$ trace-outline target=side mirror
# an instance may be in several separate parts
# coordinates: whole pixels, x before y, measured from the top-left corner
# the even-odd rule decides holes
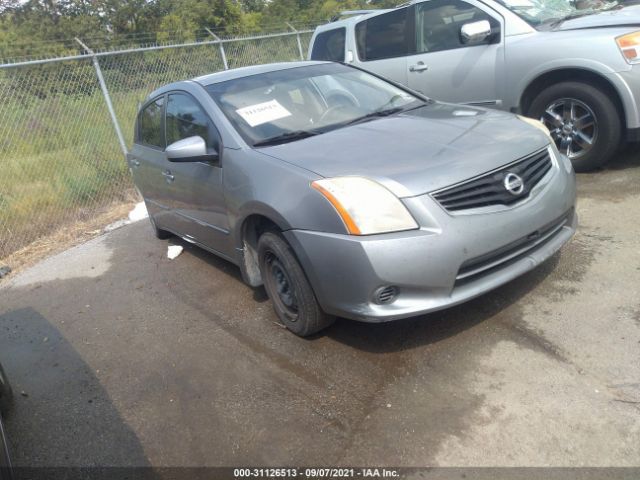
[[[191,162],[214,161],[218,159],[218,154],[215,150],[207,148],[205,141],[201,136],[193,136],[175,142],[166,147],[165,152],[169,161],[174,162]]]
[[[492,33],[491,26],[488,20],[479,21],[465,24],[461,27],[461,40],[463,44],[475,44],[486,40]]]

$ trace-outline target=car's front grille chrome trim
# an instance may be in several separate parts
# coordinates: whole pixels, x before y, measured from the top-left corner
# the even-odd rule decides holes
[[[455,185],[431,193],[432,197],[446,210],[450,212],[455,212],[499,205],[510,206],[519,202],[528,197],[531,191],[552,168],[553,162],[549,147],[545,148],[533,154],[518,160],[508,165]],[[522,183],[522,189],[518,192],[511,191],[504,185],[509,175],[517,177]]]

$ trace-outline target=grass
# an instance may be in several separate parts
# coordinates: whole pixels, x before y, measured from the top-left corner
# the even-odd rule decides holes
[[[91,62],[84,60],[0,70],[0,259],[5,259],[26,246],[47,243],[46,237],[63,230],[92,221],[108,207],[129,202],[136,194]],[[217,44],[101,57],[100,63],[123,134],[130,144],[138,104],[156,87],[180,79],[190,78],[223,69]],[[298,54],[295,36],[229,43],[225,45],[229,65],[233,67],[273,61],[297,60]],[[309,43],[306,34],[302,44]]]
[[[3,105],[0,121],[0,257],[5,257],[26,245],[69,224],[86,221],[105,205],[131,198],[133,186],[101,93],[97,92],[89,96],[58,97],[32,101],[25,105],[17,102]]]

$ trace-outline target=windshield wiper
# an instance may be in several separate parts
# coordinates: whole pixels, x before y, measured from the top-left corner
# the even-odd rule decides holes
[[[377,110],[375,111],[347,122],[343,125],[352,125],[367,121],[371,119],[389,116],[400,112],[404,110],[402,106],[384,110]]]
[[[345,126],[352,125],[360,123],[376,118],[384,117],[392,115],[398,113],[405,112],[417,109],[425,106],[430,104],[430,101],[423,101],[422,103],[409,107],[406,106],[393,108],[384,110],[380,109],[355,119],[343,124]]]
[[[554,19],[553,21],[548,24],[553,27],[554,27],[566,21],[573,19],[582,17],[587,16],[594,13],[596,13],[592,11],[588,11],[590,12],[575,12],[562,17],[558,19]]]
[[[619,4],[614,2],[612,5],[609,5],[604,8],[594,9],[586,9],[583,11],[577,11],[554,20],[549,23],[550,27],[555,27],[564,22],[569,20],[591,15],[612,10],[619,7]]]
[[[308,130],[297,130],[288,132],[272,137],[257,142],[252,145],[256,147],[273,145],[290,142],[314,136],[319,134],[319,132]]]

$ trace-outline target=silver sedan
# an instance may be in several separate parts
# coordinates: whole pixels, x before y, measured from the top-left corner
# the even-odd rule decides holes
[[[238,265],[246,282],[253,287],[264,286],[281,321],[297,335],[310,335],[330,325],[335,316],[374,322],[394,320],[442,309],[476,297],[532,269],[560,249],[576,232],[575,177],[569,159],[559,153],[540,122],[497,111],[435,102],[397,84],[349,66],[322,61],[267,65],[227,71],[168,85],[153,92],[142,105],[136,122],[135,141],[128,158],[136,185],[144,197],[156,235],[162,239],[173,233]]]

